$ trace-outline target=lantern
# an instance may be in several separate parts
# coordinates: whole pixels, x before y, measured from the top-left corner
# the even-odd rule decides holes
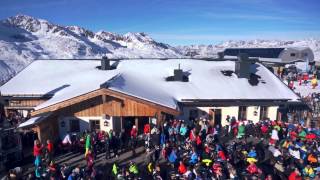
[[[109,123],[106,119],[104,122],[104,126],[106,127],[109,126]]]

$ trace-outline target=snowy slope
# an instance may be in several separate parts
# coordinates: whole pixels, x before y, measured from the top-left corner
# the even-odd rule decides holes
[[[217,52],[222,51],[226,48],[239,48],[237,47],[248,48],[261,47],[265,48],[272,47],[309,47],[313,50],[315,57],[315,61],[320,61],[320,40],[311,38],[312,39],[298,40],[287,41],[283,40],[260,40],[238,41],[232,41],[232,40],[224,42],[220,44],[214,45],[199,45],[179,46],[175,47],[185,55],[190,55],[190,53],[194,53],[198,55],[196,56],[203,57],[215,57]]]
[[[0,77],[2,77],[2,79],[9,79],[11,78],[11,76],[16,72],[10,68],[11,67],[7,65],[5,61],[1,60],[0,61]],[[0,85],[1,83],[5,83],[4,82],[3,80],[2,82],[0,78]]]
[[[174,48],[166,44],[160,43],[155,41],[147,35],[143,33],[129,33],[122,35],[104,31],[95,32],[76,26],[62,26],[51,23],[45,20],[39,19],[24,15],[18,15],[4,20],[0,21],[0,60],[6,60],[6,66],[1,64],[0,75],[0,82],[4,81],[17,72],[21,70],[35,59],[81,59],[100,58],[104,55],[113,58],[127,57],[125,58],[172,57],[181,57],[181,54]]]
[[[315,60],[320,60],[320,40],[312,39],[297,41],[260,40],[244,41],[227,41],[221,44],[215,45],[198,45],[173,47],[167,44],[161,43],[154,40],[149,36],[144,33],[128,33],[123,35],[105,31],[94,32],[77,26],[62,26],[51,23],[45,20],[39,19],[24,15],[18,15],[4,20],[0,21],[0,60],[4,60],[0,64],[0,85],[33,61],[37,59],[91,59],[100,58],[103,56],[107,56],[111,58],[176,58],[190,55],[191,54],[198,54],[198,57],[215,57],[217,52],[229,47],[272,47],[307,46],[314,50],[315,56]]]

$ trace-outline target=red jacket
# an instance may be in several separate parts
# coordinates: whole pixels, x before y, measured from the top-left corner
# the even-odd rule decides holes
[[[200,136],[197,136],[196,140],[196,144],[199,145],[202,143]]]
[[[87,154],[86,161],[87,159],[87,167],[91,169],[91,167],[92,167],[94,163],[94,159],[92,153],[88,153],[90,154]]]
[[[53,152],[53,143],[49,142],[51,143],[47,144],[47,148],[48,152],[51,152],[49,153]]]
[[[221,173],[222,168],[220,164],[213,164],[212,168],[214,173],[219,174]]]
[[[261,127],[262,134],[263,132],[264,134],[268,132],[268,127],[264,125]]]
[[[184,163],[180,164],[178,168],[178,172],[181,174],[185,174],[183,173],[187,172],[187,170],[184,164],[182,164]]]
[[[256,165],[255,164],[251,164],[247,167],[247,171],[251,174],[254,174],[258,172],[258,169]]]
[[[227,160],[227,159],[224,152],[223,151],[219,151],[218,154],[218,155],[221,159],[222,160],[224,161]]]
[[[146,134],[150,133],[150,125],[149,124],[145,124],[144,129],[144,134]]]
[[[34,156],[38,156],[42,154],[42,148],[44,147],[40,146],[40,147],[36,145],[35,145],[33,149],[33,154]]]
[[[137,129],[136,128],[132,128],[131,132],[130,133],[131,137],[132,137],[136,138],[137,136]]]
[[[98,140],[100,140],[100,141],[104,139],[104,133],[103,132],[99,132],[98,135]]]
[[[297,133],[295,131],[291,131],[290,134],[290,138],[293,139],[297,138]]]
[[[288,178],[288,180],[302,180],[302,178],[294,171],[293,171]]]
[[[191,130],[189,135],[189,139],[192,141],[194,141],[196,137],[195,136],[193,132],[193,130]]]

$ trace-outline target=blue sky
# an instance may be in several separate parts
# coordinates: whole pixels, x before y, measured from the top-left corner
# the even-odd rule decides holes
[[[120,33],[133,32],[145,32],[157,40],[174,45],[183,44],[212,44],[228,40],[269,39],[301,39],[313,37],[320,38],[320,0],[0,0],[0,18],[2,19],[19,14],[24,14],[48,20],[54,23],[64,25],[78,25],[95,31],[104,30]]]

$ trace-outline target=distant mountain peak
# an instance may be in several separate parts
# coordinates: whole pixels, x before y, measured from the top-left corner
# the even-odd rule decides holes
[[[25,15],[19,14],[18,15],[11,17],[7,18],[4,22],[9,25],[19,27],[31,32],[36,32],[41,29],[41,21],[44,22],[48,23],[47,21],[34,18],[34,17],[29,16]]]
[[[95,35],[95,33],[91,31],[81,27],[77,26],[66,26],[65,28],[82,37],[91,38],[93,38]]]
[[[100,58],[103,56],[107,56],[111,58],[140,58],[157,57],[161,58],[168,57],[181,57],[181,53],[171,46],[155,41],[151,37],[144,33],[128,33],[123,35],[110,32],[103,30],[96,33],[88,29],[74,25],[68,26],[61,26],[42,19],[38,19],[27,15],[19,14],[0,21],[0,60],[3,60],[0,70],[0,82],[6,80],[15,73],[18,72],[31,62],[37,59],[59,59]]]

